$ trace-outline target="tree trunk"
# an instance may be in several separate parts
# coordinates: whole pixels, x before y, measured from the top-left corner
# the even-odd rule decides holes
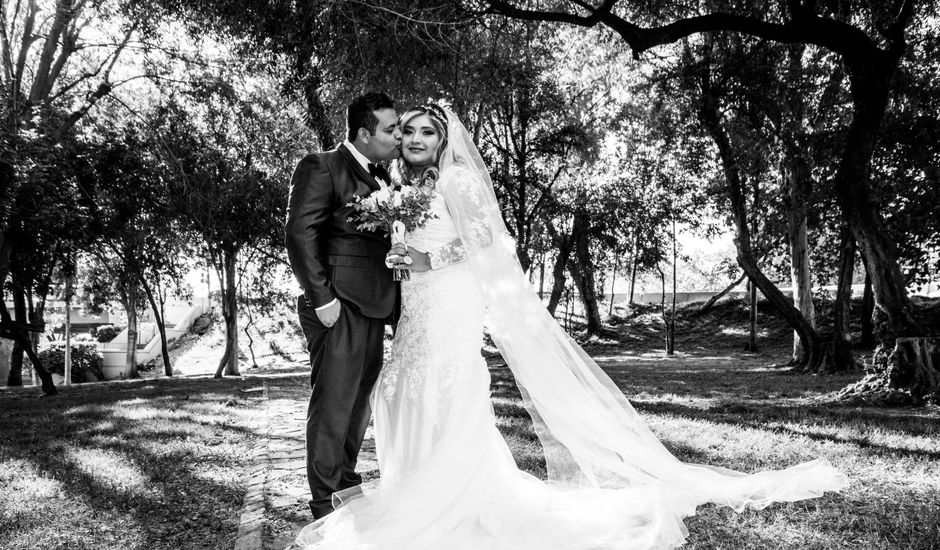
[[[866,272],[864,290],[861,308],[860,320],[861,326],[861,333],[859,345],[866,348],[874,344],[874,325],[873,318],[875,302],[872,287],[872,280],[866,264]]]
[[[940,338],[898,338],[895,343],[895,348],[893,353],[895,369],[887,374],[894,387],[910,388],[911,394],[931,399],[935,403],[940,403]]]
[[[11,355],[10,362],[10,369],[7,382],[8,386],[23,386],[23,381],[24,345],[24,340],[18,338],[14,338],[14,344]],[[25,294],[25,290],[19,285],[13,284],[11,288],[14,308],[13,323],[24,326],[28,324]],[[29,342],[25,345],[29,347]],[[28,337],[25,341],[28,342]]]
[[[793,292],[793,302],[810,325],[815,326],[815,314],[812,293],[812,286],[807,229],[807,212],[811,182],[811,175],[808,163],[798,154],[789,154],[784,162],[784,179],[787,188],[788,232],[791,261],[791,281]],[[794,333],[792,364],[802,364],[805,353],[799,334]]]
[[[601,322],[596,291],[596,284],[594,280],[594,270],[590,250],[589,218],[587,212],[579,211],[574,215],[573,232],[577,237],[574,242],[574,261],[569,261],[569,269],[577,286],[584,309],[588,335],[600,334],[601,329]]]
[[[563,295],[567,281],[565,275],[565,266],[567,262],[567,257],[563,264],[561,260],[562,252],[563,251],[559,250],[552,272],[553,280],[552,287],[547,308],[550,313],[554,315]]]
[[[565,270],[570,258],[572,250],[572,243],[578,237],[573,229],[571,235],[564,235],[558,232],[553,223],[548,220],[544,220],[548,231],[557,252],[552,272],[552,288],[547,307],[548,311],[554,316],[565,290],[566,283]]]
[[[665,351],[667,355],[673,355],[673,351],[669,348],[670,336],[669,338],[670,329],[670,325],[666,310],[666,289],[665,274],[658,262],[656,268],[661,280],[661,298],[660,302],[661,310],[661,314],[664,324],[664,337]]]
[[[23,331],[17,331],[17,337],[14,339],[20,343],[31,362],[37,375],[38,375],[41,381],[41,388],[45,395],[53,396],[58,394],[51,376],[42,364],[40,359],[37,353],[29,343],[29,339],[27,333]]]
[[[841,239],[839,263],[839,278],[834,305],[832,339],[826,351],[826,357],[822,370],[826,372],[844,372],[853,370],[857,367],[852,352],[851,327],[851,302],[852,284],[856,251],[856,245],[847,226],[843,226],[841,230]]]
[[[747,286],[749,297],[749,335],[748,342],[745,347],[745,351],[758,354],[759,350],[757,344],[757,289],[756,285],[749,281]]]
[[[242,295],[242,301],[244,305],[248,320],[243,330],[245,335],[248,340],[248,347],[251,358],[251,368],[258,368],[255,353],[253,348],[254,340],[250,333],[250,329],[254,324],[254,319],[249,301]]]
[[[545,272],[545,266],[546,254],[543,252],[540,263],[540,272],[539,291],[539,295],[540,301],[544,299]]]
[[[670,319],[670,328],[668,333],[667,354],[673,355],[675,351],[676,327],[677,282],[677,265],[678,261],[677,242],[677,228],[675,218],[672,222],[673,236],[673,251],[672,274],[672,299]]]
[[[141,285],[144,289],[153,313],[155,322],[157,326],[161,341],[161,353],[164,365],[164,374],[169,377],[173,376],[173,370],[168,351],[168,342],[166,334],[166,323],[165,319],[164,302],[162,298],[158,301],[150,284],[141,277]]]
[[[899,266],[897,245],[886,227],[870,188],[870,166],[876,140],[889,99],[890,81],[896,68],[901,52],[880,52],[863,66],[857,63],[849,67],[853,102],[853,115],[839,167],[833,181],[841,208],[859,248],[870,270],[878,318],[885,327],[878,332],[883,336],[883,343],[890,344],[896,337],[917,337],[926,335],[926,331],[907,293],[906,285]],[[898,379],[911,379],[904,375]]]
[[[237,258],[238,250],[233,251],[225,251],[223,258],[223,270],[224,280],[221,284],[222,289],[222,310],[226,328],[226,347],[222,358],[215,374],[215,378],[220,378],[224,375],[235,376],[240,376],[238,365],[238,339],[236,282]]]
[[[0,324],[4,329],[1,334],[5,338],[13,339],[15,350],[17,346],[21,351],[21,362],[23,352],[27,355],[32,363],[35,371],[41,380],[41,388],[45,395],[52,396],[57,395],[57,390],[49,373],[43,366],[30,341],[27,323],[13,322],[5,305],[0,301]],[[20,369],[20,386],[22,385],[21,364]]]
[[[128,324],[128,331],[125,367],[128,373],[128,378],[139,378],[137,367],[138,322],[137,311],[136,307],[138,300],[138,290],[136,281],[131,281],[128,286],[124,305],[127,316]]]
[[[320,71],[317,65],[311,61],[312,57],[312,52],[307,51],[298,53],[294,58],[296,74],[302,75],[299,83],[301,92],[305,101],[305,124],[316,133],[320,146],[320,151],[325,151],[331,148],[336,142],[328,114],[330,110],[324,103],[321,96],[322,80]]]
[[[702,102],[699,114],[700,119],[716,143],[728,186],[732,217],[736,228],[736,236],[734,240],[737,252],[737,261],[752,283],[757,286],[765,297],[799,335],[807,352],[802,367],[813,371],[817,370],[821,361],[821,348],[818,335],[815,330],[784,295],[761,271],[751,250],[750,235],[747,220],[743,181],[728,137],[721,125],[717,98],[711,88],[710,69],[707,64],[702,73]]]
[[[699,309],[693,313],[693,317],[697,317],[704,314],[714,306],[714,304],[734,288],[741,284],[747,276],[743,274],[731,283],[722,290],[713,296]]]
[[[857,398],[891,406],[914,404],[923,404],[925,400],[940,404],[940,338],[929,337],[925,338],[896,338],[893,349],[882,345],[877,348],[873,357],[871,369],[875,371],[860,381],[845,388],[840,393],[841,398]]]
[[[615,287],[616,281],[617,271],[619,267],[620,257],[616,250],[614,250],[615,258],[615,262],[612,273],[611,282],[611,296],[608,311],[608,317],[612,316],[613,312],[615,297]]]
[[[72,386],[72,368],[71,345],[71,310],[72,288],[72,278],[69,274],[66,279],[65,292],[65,346],[64,369],[64,385],[68,386]]]
[[[44,313],[46,295],[41,296],[38,303],[34,303],[34,297],[31,292],[27,292],[27,300],[29,323],[33,330],[28,331],[27,335],[30,344],[30,348],[34,353],[38,353],[39,345],[45,328]],[[49,266],[49,275],[45,284],[37,285],[48,290],[49,286],[48,281],[51,277],[53,266]],[[33,379],[33,384],[35,384],[38,373],[34,368],[32,373]]]
[[[639,237],[638,235],[635,241],[633,250],[631,274],[628,304],[632,306],[634,303],[635,287],[639,258],[638,254],[639,244]]]

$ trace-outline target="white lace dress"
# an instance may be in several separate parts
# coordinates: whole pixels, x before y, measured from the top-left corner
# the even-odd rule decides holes
[[[556,550],[651,548],[647,513],[633,514],[624,508],[627,494],[601,491],[554,492],[547,484],[518,469],[508,447],[497,428],[490,397],[490,374],[481,354],[484,312],[482,295],[467,263],[459,261],[460,249],[454,245],[457,233],[442,196],[436,193],[431,206],[437,217],[407,238],[408,244],[422,251],[431,251],[448,266],[413,275],[402,283],[402,313],[389,360],[380,375],[373,394],[375,437],[381,479],[362,494],[345,500],[336,512],[304,528],[297,541],[308,549],[379,550]],[[684,539],[684,528],[679,520],[671,526],[658,526],[654,531],[674,543]]]
[[[366,486],[362,494],[338,495],[342,503],[335,512],[303,528],[296,542],[306,549],[324,550],[640,550],[673,548],[681,545],[688,533],[681,518],[693,514],[701,497],[690,492],[655,483],[609,489],[560,485],[540,480],[519,469],[498,429],[490,398],[490,375],[481,354],[484,314],[483,292],[468,262],[462,262],[457,230],[442,195],[436,194],[431,205],[437,217],[407,238],[411,246],[431,253],[436,262],[447,266],[416,274],[402,284],[402,314],[388,363],[384,366],[373,393],[375,436],[381,479]],[[576,406],[566,414],[578,415]]]

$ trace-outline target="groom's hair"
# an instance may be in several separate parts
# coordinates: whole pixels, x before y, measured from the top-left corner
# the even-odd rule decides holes
[[[375,135],[378,120],[374,114],[374,111],[388,108],[394,108],[394,102],[386,93],[371,92],[357,98],[348,106],[346,115],[347,129],[347,138],[350,142],[354,141],[360,128],[365,128],[371,135]]]

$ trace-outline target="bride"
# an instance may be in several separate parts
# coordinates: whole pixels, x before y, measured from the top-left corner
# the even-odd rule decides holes
[[[680,547],[688,533],[681,519],[694,514],[699,503],[714,502],[740,510],[813,497],[845,487],[848,479],[822,458],[782,470],[746,474],[718,467],[681,463],[660,443],[613,382],[557,324],[530,287],[515,256],[513,242],[504,225],[485,164],[467,132],[453,112],[434,105],[412,109],[401,116],[403,178],[423,183],[419,191],[432,193],[433,218],[408,236],[410,264],[411,279],[402,282],[402,313],[390,357],[373,391],[375,438],[381,478],[361,492],[333,495],[337,511],[303,528],[296,542],[304,548],[327,550],[539,550],[662,549]],[[543,481],[519,469],[498,430],[489,397],[490,375],[481,354],[484,322],[513,374],[544,450],[549,480]],[[402,250],[392,250],[390,260],[399,263]]]

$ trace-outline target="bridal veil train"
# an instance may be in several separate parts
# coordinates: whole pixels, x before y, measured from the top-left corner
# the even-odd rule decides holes
[[[441,174],[431,206],[437,217],[407,237],[411,245],[424,252],[459,240],[467,260],[438,270],[414,274],[402,284],[402,315],[390,358],[373,392],[376,445],[382,479],[355,496],[337,495],[337,511],[303,528],[296,542],[309,550],[538,550],[662,549],[680,546],[688,533],[681,519],[694,513],[699,504],[714,502],[740,510],[819,496],[845,487],[848,479],[822,458],[781,470],[747,474],[717,467],[682,463],[663,446],[608,376],[555,322],[524,276],[500,212],[486,166],[466,130],[453,113],[446,110],[447,143],[440,159]],[[498,429],[489,397],[489,373],[480,353],[484,322],[514,377],[545,452],[548,479],[542,481],[518,469]]]

